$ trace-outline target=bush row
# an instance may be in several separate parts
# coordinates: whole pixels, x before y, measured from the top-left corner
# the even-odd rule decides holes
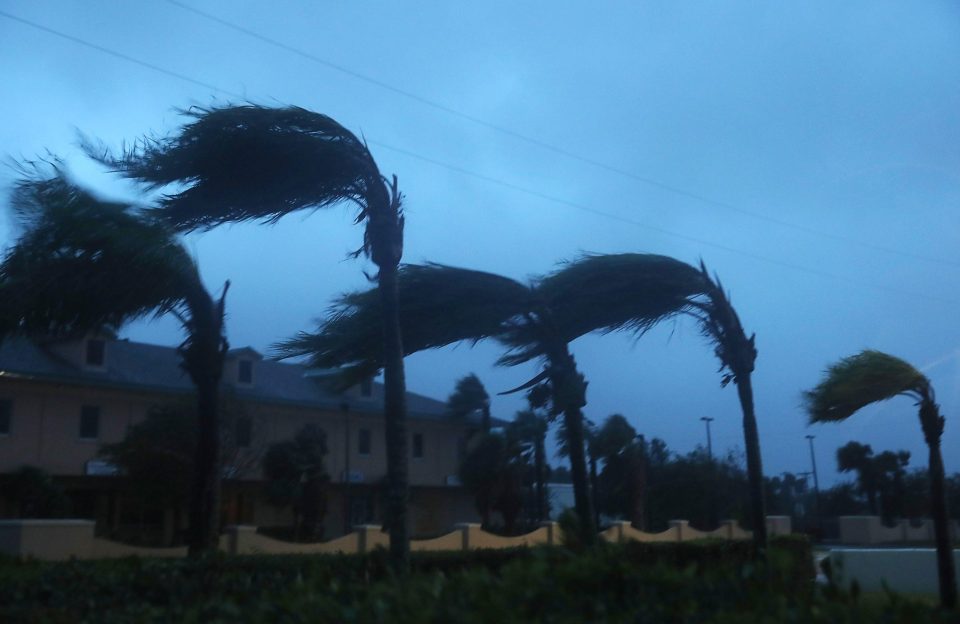
[[[383,552],[362,556],[276,556],[218,557],[196,560],[124,560],[51,564],[8,561],[0,564],[0,621],[45,622],[421,622],[561,622],[933,622],[938,615],[928,606],[900,601],[879,607],[859,604],[835,588],[830,595],[812,592],[808,557],[802,566],[796,556],[809,557],[809,546],[801,540],[779,541],[771,550],[768,565],[751,564],[751,546],[726,543],[624,544],[579,552],[558,548],[458,553],[422,553],[414,557],[412,574],[402,579],[391,576]]]

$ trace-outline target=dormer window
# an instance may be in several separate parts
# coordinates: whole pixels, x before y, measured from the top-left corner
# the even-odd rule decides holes
[[[242,384],[253,384],[253,363],[249,360],[240,360],[238,364],[238,382]]]
[[[101,339],[91,339],[86,342],[85,364],[89,366],[98,367],[104,366],[105,360],[105,341]]]
[[[372,396],[372,386],[373,384],[372,379],[368,378],[363,380],[360,384],[360,393],[361,397],[368,398]]]

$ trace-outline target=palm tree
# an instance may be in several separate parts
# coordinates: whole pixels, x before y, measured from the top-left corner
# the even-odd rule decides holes
[[[378,291],[384,313],[373,319],[383,351],[385,392],[384,403],[387,462],[387,495],[391,561],[401,571],[409,564],[409,533],[407,524],[408,474],[404,365],[398,309],[397,272],[402,255],[404,220],[396,175],[389,181],[381,173],[365,142],[328,116],[297,107],[273,108],[249,105],[206,109],[192,108],[184,113],[192,120],[175,136],[161,140],[145,139],[117,158],[88,144],[87,150],[94,158],[155,190],[175,183],[179,190],[163,197],[154,212],[179,231],[211,228],[221,224],[254,220],[273,223],[291,212],[324,208],[344,201],[357,206],[356,223],[366,223],[363,244],[354,255],[366,254],[378,267]]]
[[[458,420],[465,421],[468,416],[479,411],[481,415],[481,431],[489,434],[491,427],[490,399],[482,382],[475,374],[471,373],[457,381],[453,392],[447,399],[447,413],[449,417]]]
[[[545,442],[549,425],[548,420],[534,409],[527,409],[517,413],[509,428],[512,435],[529,448],[529,452],[533,457],[535,495],[537,520],[542,521],[546,519],[548,503],[546,499],[545,483],[546,479],[546,459]]]
[[[538,375],[510,392],[546,387],[551,415],[562,415],[569,447],[576,511],[587,543],[596,539],[584,448],[583,408],[586,403],[586,384],[569,349],[569,342],[586,333],[611,324],[636,328],[648,327],[676,312],[702,285],[699,271],[664,256],[643,256],[654,267],[686,267],[693,271],[692,276],[676,270],[668,276],[647,266],[635,273],[591,276],[607,285],[610,295],[618,290],[634,293],[631,319],[615,322],[609,312],[622,309],[612,296],[607,308],[579,298],[575,290],[559,288],[560,277],[528,285],[503,276],[439,265],[404,265],[399,274],[400,289],[399,314],[404,336],[405,355],[458,342],[495,338],[509,349],[497,363],[512,366],[536,360],[542,365]],[[281,357],[308,356],[311,364],[325,368],[342,366],[341,385],[346,386],[381,369],[386,359],[371,329],[382,313],[376,294],[370,290],[341,296],[316,333],[303,333],[277,347]]]
[[[919,418],[924,437],[929,449],[929,472],[932,513],[935,533],[941,605],[946,608],[957,607],[957,584],[950,539],[945,494],[945,475],[940,446],[945,420],[941,415],[930,380],[907,362],[879,351],[866,350],[858,354],[842,359],[828,368],[824,379],[812,390],[804,393],[804,402],[811,422],[838,422],[846,419],[862,408],[872,403],[902,396],[914,399],[919,408]]]
[[[714,345],[714,352],[721,363],[722,387],[732,382],[737,386],[742,411],[750,493],[754,543],[762,553],[767,541],[763,495],[763,476],[758,432],[754,408],[751,377],[757,352],[754,345],[754,336],[747,337],[737,314],[716,277],[712,279],[702,261],[698,269],[669,257],[646,254],[613,254],[609,255],[587,255],[565,265],[539,282],[539,290],[555,310],[558,324],[579,335],[592,331],[629,331],[641,335],[663,320],[679,314],[691,315],[697,320],[705,337]]]
[[[585,403],[585,381],[578,371],[565,339],[552,322],[551,313],[531,286],[503,276],[434,264],[430,265],[404,265],[399,274],[400,289],[399,308],[406,355],[467,340],[475,343],[486,338],[497,338],[510,347],[497,363],[512,366],[538,358],[542,364],[541,373],[514,391],[524,390],[543,384],[548,385],[552,412],[564,415],[564,422],[571,433],[571,463],[577,513],[581,520],[585,540],[594,540],[593,517],[589,499],[584,448],[582,407]],[[380,304],[371,291],[347,294],[336,302],[332,312],[316,333],[303,333],[277,347],[281,357],[309,356],[309,363],[322,368],[343,367],[340,384],[347,387],[358,377],[375,373],[384,365],[384,355],[370,330],[370,323],[381,315]]]
[[[127,204],[104,202],[70,182],[57,166],[53,177],[22,179],[15,187],[12,203],[24,230],[15,246],[8,251],[0,270],[0,300],[2,304],[2,335],[21,334],[48,337],[71,337],[104,327],[117,327],[138,317],[174,314],[182,324],[187,337],[179,348],[183,367],[197,388],[199,435],[190,512],[189,549],[192,555],[216,549],[218,539],[220,466],[219,387],[227,345],[224,330],[224,307],[227,285],[219,299],[214,299],[203,285],[195,262],[168,228],[140,214]]]

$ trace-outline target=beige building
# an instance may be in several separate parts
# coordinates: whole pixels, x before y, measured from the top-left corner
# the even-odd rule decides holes
[[[91,336],[82,340],[42,344],[14,338],[0,346],[0,473],[10,473],[25,465],[39,467],[53,475],[69,494],[74,516],[95,519],[99,535],[123,537],[132,525],[154,527],[168,542],[183,525],[184,511],[147,509],[130,496],[133,485],[97,454],[102,445],[120,441],[129,427],[140,421],[156,406],[190,400],[194,388],[180,366],[176,348]],[[234,406],[224,467],[223,524],[289,525],[292,512],[265,503],[258,459],[270,444],[292,438],[306,423],[322,427],[327,439],[326,468],[330,478],[324,536],[342,535],[354,524],[379,521],[382,516],[382,482],[386,474],[382,386],[371,381],[337,396],[324,389],[323,376],[297,365],[266,360],[250,347],[228,353],[223,383],[226,401]],[[456,523],[477,520],[470,495],[460,487],[456,475],[465,440],[476,423],[452,422],[444,416],[445,403],[410,392],[407,397],[409,438],[412,530],[415,536],[443,533]],[[0,515],[13,516],[18,510],[0,493]]]

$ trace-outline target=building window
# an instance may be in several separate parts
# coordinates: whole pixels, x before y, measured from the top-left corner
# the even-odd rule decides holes
[[[368,398],[372,396],[372,386],[373,384],[372,379],[368,378],[363,380],[360,385],[360,393],[362,397]]]
[[[252,384],[253,378],[253,363],[249,360],[241,360],[239,362],[238,379],[239,383]]]
[[[0,436],[6,436],[10,435],[11,428],[12,412],[13,402],[9,399],[0,399]]]
[[[79,434],[79,438],[86,440],[96,440],[99,436],[100,412],[100,407],[85,405],[81,407]]]
[[[369,429],[365,429],[361,428],[358,433],[358,453],[361,455],[370,455],[371,451],[371,433]]]
[[[236,421],[236,443],[238,448],[247,448],[251,445],[252,437],[252,422],[250,418],[242,417]]]
[[[86,353],[85,360],[87,365],[100,367],[104,365],[105,359],[105,341],[98,339],[92,339],[87,341],[86,346]]]
[[[412,437],[412,454],[413,458],[418,459],[423,458],[424,454],[424,445],[423,434],[419,433],[414,433]]]

